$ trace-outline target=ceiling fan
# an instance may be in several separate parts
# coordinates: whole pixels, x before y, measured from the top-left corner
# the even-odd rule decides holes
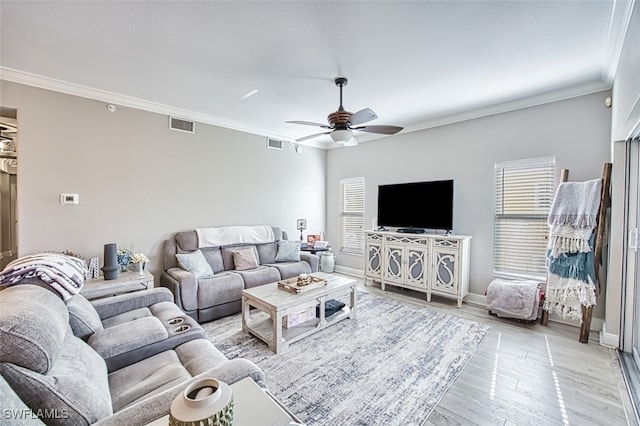
[[[353,136],[353,130],[365,132],[392,135],[397,133],[403,129],[402,127],[383,125],[379,125],[359,126],[359,125],[378,118],[375,112],[369,108],[365,108],[355,113],[352,113],[345,110],[342,104],[342,88],[347,85],[347,78],[341,77],[335,78],[335,84],[340,88],[340,104],[338,110],[329,114],[327,118],[329,125],[319,123],[304,121],[286,121],[286,123],[308,125],[328,129],[328,131],[311,135],[296,139],[297,142],[308,140],[316,137],[329,134],[333,141],[344,143],[345,146],[352,146],[357,145],[357,141]]]

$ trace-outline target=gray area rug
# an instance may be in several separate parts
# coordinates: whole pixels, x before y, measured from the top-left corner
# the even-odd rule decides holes
[[[284,353],[276,355],[260,340],[242,333],[240,314],[203,324],[208,338],[230,359],[240,357],[250,359],[263,369],[267,378],[267,387],[286,407],[309,426],[316,425],[421,425],[474,354],[491,326],[368,293],[358,292],[357,320],[346,319],[291,345]]]

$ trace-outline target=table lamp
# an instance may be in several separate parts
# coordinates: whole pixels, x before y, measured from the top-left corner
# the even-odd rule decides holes
[[[297,219],[297,228],[300,232],[300,241],[302,244],[303,240],[303,232],[306,228],[307,223],[306,220],[307,219]]]

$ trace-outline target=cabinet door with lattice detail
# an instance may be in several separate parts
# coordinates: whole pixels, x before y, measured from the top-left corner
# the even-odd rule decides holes
[[[435,249],[434,247],[432,260],[433,264],[431,284],[432,291],[436,292],[441,292],[453,294],[457,294],[458,288],[458,258],[459,254],[458,251],[448,250],[439,248]]]
[[[427,278],[425,265],[428,265],[428,258],[427,251],[423,249],[408,248],[405,249],[404,280],[405,284],[426,289],[427,285]]]
[[[384,261],[384,270],[383,277],[386,281],[403,284],[404,269],[403,265],[404,261],[404,247],[389,244],[385,244],[384,248],[385,250]]]
[[[366,247],[366,275],[371,278],[381,278],[382,274],[382,261],[381,244],[377,243],[367,242]]]

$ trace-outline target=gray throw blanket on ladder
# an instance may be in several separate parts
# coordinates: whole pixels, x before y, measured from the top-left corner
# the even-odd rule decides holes
[[[600,205],[602,182],[601,178],[582,182],[567,182],[559,184],[548,218],[548,223],[551,227],[547,255],[548,277],[545,295],[544,309],[558,314],[563,317],[582,321],[582,306],[588,307],[596,304],[596,279],[593,268],[593,250],[594,238],[593,231],[597,223],[597,216]]]

